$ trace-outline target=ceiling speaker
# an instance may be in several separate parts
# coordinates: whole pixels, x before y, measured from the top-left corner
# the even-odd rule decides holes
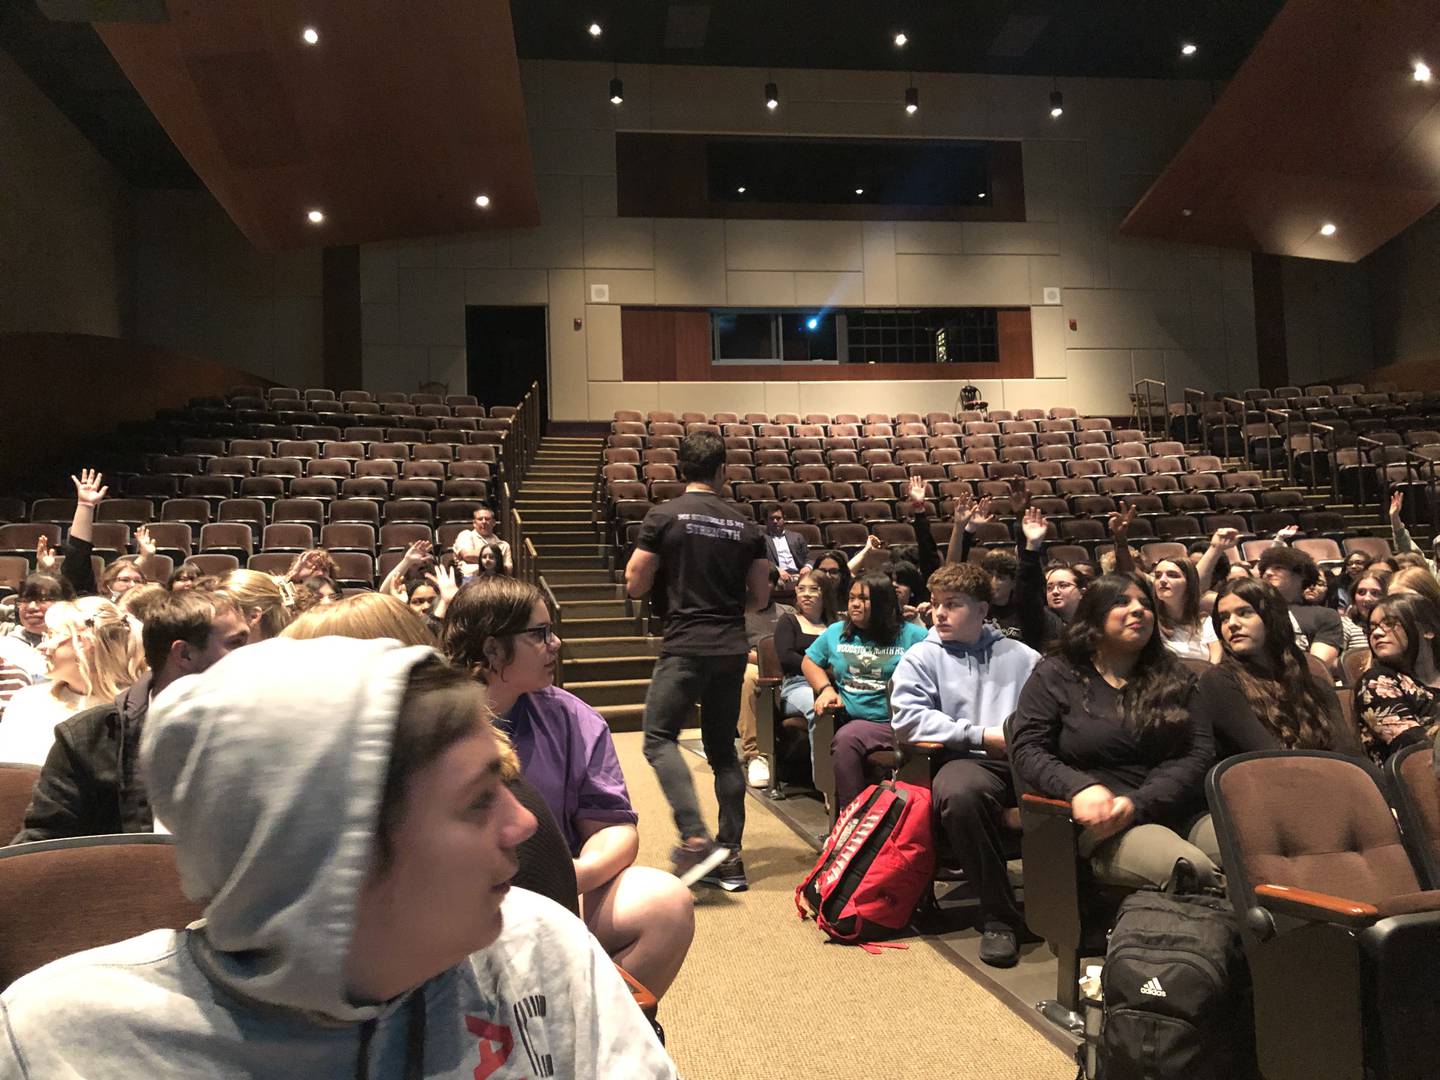
[[[592,284],[590,287],[590,302],[598,304],[610,302],[610,292],[608,284]]]

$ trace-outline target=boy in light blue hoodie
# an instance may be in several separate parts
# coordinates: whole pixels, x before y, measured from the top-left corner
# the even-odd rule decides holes
[[[1003,811],[1018,804],[1006,752],[1003,727],[1040,655],[1019,640],[1008,638],[986,623],[991,595],[989,576],[975,564],[948,563],[935,572],[928,581],[934,625],[927,637],[904,654],[892,678],[892,725],[899,742],[937,742],[946,745],[946,760],[932,778],[932,797],[937,829],[942,828],[966,878],[976,886],[980,896],[981,959],[994,966],[1009,967],[1018,961],[1018,938],[1025,926],[1008,879],[1002,832]]]

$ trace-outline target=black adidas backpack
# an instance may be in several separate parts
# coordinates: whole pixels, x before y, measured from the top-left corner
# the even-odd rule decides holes
[[[1250,979],[1232,907],[1223,899],[1207,895],[1187,895],[1142,891],[1125,898],[1109,939],[1101,980],[1105,1020],[1099,1043],[1099,1077],[1103,1080],[1253,1080],[1257,1075]]]

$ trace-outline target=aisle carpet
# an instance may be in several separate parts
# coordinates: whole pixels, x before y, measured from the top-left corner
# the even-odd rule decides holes
[[[851,1080],[890,1076],[929,1080],[1070,1080],[1075,1070],[1064,1054],[921,939],[874,957],[857,948],[829,944],[814,924],[797,919],[792,890],[816,858],[810,847],[759,802],[748,798],[744,858],[752,887],[744,894],[697,888],[697,934],[684,968],[660,1006],[670,1050],[685,1080],[812,1080],[816,1077]],[[614,737],[632,798],[641,818],[640,863],[667,868],[675,827],[652,771],[642,756],[640,733],[621,733]],[[716,811],[711,776],[704,760],[685,752],[707,821],[714,825]]]

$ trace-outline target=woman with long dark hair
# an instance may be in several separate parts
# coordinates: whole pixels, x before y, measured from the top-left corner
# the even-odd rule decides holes
[[[1345,648],[1366,648],[1369,642],[1369,618],[1375,604],[1385,596],[1391,574],[1387,567],[1378,563],[1364,569],[1349,584],[1350,602],[1342,614],[1342,625],[1345,635]]]
[[[1157,602],[1157,611],[1160,633],[1166,645],[1179,656],[1216,662],[1220,648],[1211,624],[1204,619],[1201,612],[1202,587],[1196,565],[1187,557],[1161,559],[1155,564],[1151,574]]]
[[[775,626],[774,645],[782,676],[780,694],[785,714],[805,716],[810,731],[813,755],[814,693],[802,671],[805,652],[837,617],[831,589],[824,573],[813,568],[803,572],[796,583],[794,610],[781,615]]]
[[[1224,651],[1219,665],[1200,676],[1200,699],[1214,733],[1218,759],[1258,749],[1316,749],[1359,754],[1360,744],[1345,723],[1340,703],[1328,679],[1314,674],[1296,640],[1286,604],[1273,587],[1258,580],[1238,579],[1227,581],[1218,594],[1211,623]]]
[[[905,650],[926,638],[926,628],[904,621],[894,583],[883,572],[869,572],[856,579],[850,587],[845,619],[829,626],[807,649],[800,667],[815,696],[814,713],[830,711],[837,714],[837,730],[831,745],[838,807],[847,805],[865,788],[863,765],[867,753],[891,747],[887,683]]]
[[[1360,676],[1355,688],[1355,712],[1364,749],[1375,761],[1382,761],[1396,750],[1412,742],[1433,740],[1440,728],[1440,607],[1416,593],[1389,594],[1374,605],[1369,620],[1370,646],[1373,658],[1371,667]]]
[[[1070,803],[1073,816],[1083,828],[1079,845],[1101,880],[1139,886],[1163,886],[1171,879],[1177,859],[1187,859],[1204,880],[1215,881],[1219,862],[1218,844],[1203,801],[1202,780],[1215,755],[1211,730],[1194,706],[1195,682],[1158,632],[1155,596],[1147,579],[1137,574],[1107,574],[1087,591],[1055,652],[1036,666],[1020,697],[1009,751],[1023,786],[1037,794]]]

